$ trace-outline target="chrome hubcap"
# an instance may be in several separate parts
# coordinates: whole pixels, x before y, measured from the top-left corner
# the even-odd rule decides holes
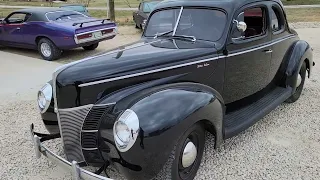
[[[195,145],[191,142],[188,142],[183,152],[182,161],[182,165],[185,169],[186,168],[192,165],[196,159],[197,155],[197,149]]]
[[[296,85],[296,87],[299,87],[302,81],[301,75],[299,73],[298,75]]]
[[[50,57],[51,55],[51,49],[49,45],[50,44],[44,43],[42,43],[40,48],[42,53],[45,57]]]

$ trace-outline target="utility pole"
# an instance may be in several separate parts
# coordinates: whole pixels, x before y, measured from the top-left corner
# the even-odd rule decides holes
[[[114,4],[114,0],[108,0],[109,2],[109,18],[113,21],[115,21],[115,11]]]

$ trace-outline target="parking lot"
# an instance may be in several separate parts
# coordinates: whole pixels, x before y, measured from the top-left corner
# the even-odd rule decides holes
[[[314,50],[314,60],[316,64],[311,77],[307,81],[301,98],[295,104],[283,104],[255,125],[239,135],[226,141],[224,146],[215,151],[212,144],[213,138],[208,135],[204,157],[196,179],[229,179],[233,180],[242,179],[319,179],[320,175],[320,82],[320,39],[319,34],[320,28],[305,28],[303,29],[296,29],[301,38],[309,42]],[[50,79],[54,69],[64,63],[83,58],[139,39],[140,35],[138,31],[132,27],[120,27],[118,36],[112,40],[103,42],[95,52],[84,52],[81,48],[66,52],[59,61],[50,62],[42,60],[36,51],[0,47],[0,120],[1,124],[0,129],[0,179],[70,179],[70,175],[43,158],[41,160],[35,159],[34,151],[30,140],[29,125],[34,122],[37,129],[46,132],[42,124],[36,102],[36,94],[39,88]],[[59,141],[48,144],[51,148],[62,154],[61,145]],[[115,173],[112,178],[124,179]]]

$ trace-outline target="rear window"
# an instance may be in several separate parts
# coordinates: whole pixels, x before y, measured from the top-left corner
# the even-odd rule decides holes
[[[85,12],[85,7],[81,6],[63,6],[60,8],[67,9],[80,12]]]
[[[46,13],[46,18],[47,16],[48,20],[53,21],[65,20],[76,19],[82,19],[88,17],[84,15],[75,11],[57,11],[55,12],[50,12]]]

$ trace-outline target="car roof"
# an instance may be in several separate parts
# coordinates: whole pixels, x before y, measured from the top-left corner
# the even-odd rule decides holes
[[[160,2],[154,10],[159,9],[172,7],[187,6],[194,6],[215,7],[222,8],[228,11],[236,9],[250,3],[259,2],[268,2],[268,1],[272,2],[276,2],[282,5],[282,4],[281,0],[165,0],[161,2]]]
[[[27,20],[30,21],[48,21],[48,20],[45,15],[45,14],[49,12],[62,11],[72,11],[70,10],[66,10],[59,8],[51,8],[44,7],[40,8],[34,8],[22,9],[14,11],[12,12],[19,13],[27,13],[31,14],[31,17]]]

